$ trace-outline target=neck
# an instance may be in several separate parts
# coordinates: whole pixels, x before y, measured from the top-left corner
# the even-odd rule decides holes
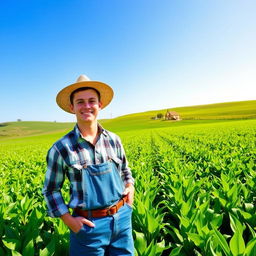
[[[83,123],[79,122],[77,123],[80,131],[82,135],[86,137],[87,136],[93,136],[91,135],[97,134],[98,128],[98,126],[97,122],[87,123]]]
[[[78,127],[83,138],[90,142],[90,143],[95,144],[96,140],[97,140],[98,128],[98,124],[97,122],[87,123],[82,123],[78,122]]]

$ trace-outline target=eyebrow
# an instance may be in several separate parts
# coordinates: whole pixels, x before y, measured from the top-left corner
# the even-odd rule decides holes
[[[75,99],[75,101],[84,100],[82,101],[86,100],[90,100],[94,99],[94,100],[98,98],[96,97],[91,97],[87,99],[81,98]]]

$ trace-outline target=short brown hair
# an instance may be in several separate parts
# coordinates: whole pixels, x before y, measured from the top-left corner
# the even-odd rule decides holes
[[[73,91],[70,95],[70,103],[73,104],[74,94],[78,92],[86,90],[90,90],[90,89],[95,91],[98,97],[99,102],[100,100],[100,94],[98,90],[94,88],[90,87],[81,87]]]

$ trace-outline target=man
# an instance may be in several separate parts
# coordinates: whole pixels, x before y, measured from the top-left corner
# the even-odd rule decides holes
[[[55,143],[48,152],[47,159],[47,169],[43,191],[48,209],[48,214],[52,217],[60,217],[70,230],[70,256],[117,255],[134,255],[133,243],[131,227],[131,218],[134,193],[134,180],[130,171],[121,142],[118,136],[102,128],[97,121],[98,112],[108,105],[113,97],[113,89],[106,84],[90,80],[82,74],[75,83],[66,87],[59,92],[56,99],[58,105],[65,111],[76,115],[77,123],[73,130]],[[61,191],[65,176],[70,180],[70,201],[66,206]],[[68,212],[70,207],[73,213]]]

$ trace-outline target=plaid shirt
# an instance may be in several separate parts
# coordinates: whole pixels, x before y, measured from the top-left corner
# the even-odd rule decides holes
[[[131,173],[120,138],[116,135],[104,129],[99,125],[98,127],[100,132],[95,146],[90,143],[83,138],[79,130],[77,124],[73,130],[55,143],[48,152],[47,157],[47,170],[45,178],[44,186],[42,191],[46,201],[48,209],[48,214],[52,217],[58,217],[68,212],[68,208],[84,207],[82,184],[81,171],[86,165],[99,164],[105,162],[111,158],[119,165],[120,174],[125,184],[134,183],[134,180]],[[67,206],[65,203],[61,191],[66,174],[70,182],[70,200]]]

